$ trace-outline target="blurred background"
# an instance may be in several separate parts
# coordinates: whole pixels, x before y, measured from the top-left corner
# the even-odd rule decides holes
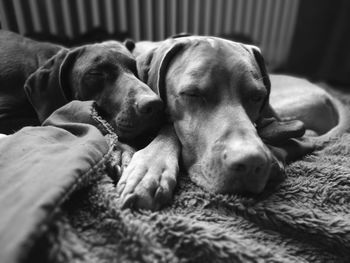
[[[346,0],[229,0],[0,0],[0,27],[32,38],[54,42],[68,46],[72,46],[109,39],[123,40],[130,37],[136,41],[143,40],[161,40],[172,35],[184,32],[202,35],[214,35],[257,45],[261,48],[270,72],[280,72],[303,76],[315,81],[324,81],[340,87],[350,86],[350,1]]]

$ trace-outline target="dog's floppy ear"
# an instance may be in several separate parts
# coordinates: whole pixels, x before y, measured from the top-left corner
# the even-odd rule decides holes
[[[166,74],[169,64],[174,57],[185,47],[186,43],[182,41],[177,41],[170,39],[165,41],[159,46],[155,48],[150,49],[136,58],[137,62],[137,66],[138,72],[140,79],[150,86],[162,99],[166,104],[165,87],[165,78]]]
[[[257,64],[265,87],[266,87],[268,95],[265,100],[263,104],[261,115],[264,115],[264,117],[277,117],[277,116],[271,107],[269,101],[269,97],[271,90],[271,84],[269,76],[266,67],[264,59],[259,48],[255,46],[251,45],[242,44],[245,49],[252,55]]]
[[[135,48],[135,42],[131,39],[127,39],[123,41],[123,45],[131,52],[133,52],[133,51]]]
[[[41,123],[55,110],[68,102],[66,97],[60,86],[59,80],[59,76],[60,68],[62,63],[65,59],[68,53],[68,49],[62,49],[55,55],[51,58],[43,65],[30,75],[27,79],[24,85],[24,89],[26,94],[28,98],[35,110]]]
[[[76,93],[76,87],[72,87],[71,84],[70,78],[73,67],[78,58],[85,50],[85,46],[81,46],[69,51],[67,54],[60,67],[59,74],[59,83],[60,87],[68,100],[70,101],[75,99],[79,99],[79,94]]]
[[[285,121],[280,119],[277,114],[273,109],[270,104],[268,96],[264,102],[260,118],[257,124],[257,129],[260,136],[266,144],[278,147],[285,152],[285,157],[286,161],[291,161],[301,157],[315,149],[313,144],[300,139],[305,133],[304,123],[299,120],[291,120]],[[253,55],[258,66],[265,86],[269,95],[271,90],[271,83],[266,69],[264,60],[259,48],[249,45],[244,45]]]
[[[28,77],[24,85],[24,89],[27,96],[38,116],[40,122],[42,122],[54,111],[73,99],[72,89],[69,84],[69,74],[68,72],[80,51],[80,47],[71,51],[67,49],[62,49]]]

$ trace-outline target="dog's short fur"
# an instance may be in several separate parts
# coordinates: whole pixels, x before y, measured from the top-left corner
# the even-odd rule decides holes
[[[157,209],[170,201],[176,182],[176,177],[179,170],[179,160],[181,156],[181,164],[192,180],[209,191],[219,193],[253,192],[260,193],[272,177],[283,176],[284,161],[301,157],[312,150],[314,145],[313,140],[295,139],[303,136],[305,130],[302,122],[290,119],[302,118],[307,129],[312,129],[315,134],[321,134],[332,128],[333,120],[337,118],[335,109],[327,93],[309,83],[310,89],[306,92],[298,91],[297,103],[292,103],[286,99],[294,96],[293,89],[287,94],[285,89],[277,87],[277,91],[273,92],[273,103],[278,102],[278,97],[285,101],[276,108],[285,120],[280,119],[270,105],[270,79],[266,72],[260,51],[255,47],[212,37],[199,37],[195,36],[168,40],[156,43],[146,42],[137,43],[134,51],[138,64],[139,75],[150,87],[160,94],[166,105],[169,123],[146,148],[136,153],[118,183],[117,194],[121,196],[123,207]],[[323,121],[314,122],[314,118],[319,118],[319,113],[324,117]],[[273,76],[272,83],[278,83],[279,76]],[[309,109],[310,115],[304,115]]]
[[[0,133],[11,133],[20,128],[27,125],[36,125],[42,122],[55,110],[72,100],[95,100],[102,114],[111,124],[121,139],[127,139],[134,138],[148,130],[156,127],[162,112],[162,101],[151,89],[137,78],[136,61],[129,51],[122,43],[115,41],[109,41],[97,44],[92,44],[70,49],[48,43],[38,42],[7,31],[0,31]]]

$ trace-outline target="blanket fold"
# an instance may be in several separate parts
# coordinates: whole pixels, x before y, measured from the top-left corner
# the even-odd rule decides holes
[[[45,123],[45,127],[26,127],[12,135],[0,140],[0,211],[2,211],[0,219],[0,262],[17,262],[25,257],[28,252],[36,241],[37,237],[43,233],[55,212],[73,191],[94,179],[100,174],[110,153],[110,146],[100,131],[92,125],[86,124],[88,119],[93,123],[91,115],[92,102],[75,102],[69,104],[55,112]],[[85,123],[81,123],[82,119]]]

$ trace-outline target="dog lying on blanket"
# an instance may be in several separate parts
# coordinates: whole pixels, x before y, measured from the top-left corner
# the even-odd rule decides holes
[[[72,100],[95,100],[101,115],[112,125],[121,140],[133,138],[157,127],[162,113],[162,101],[151,89],[136,77],[136,61],[124,44],[116,41],[109,41],[97,44],[86,45],[71,49],[49,43],[39,42],[26,38],[11,32],[0,30],[0,133],[10,134],[26,125],[37,125],[41,123],[55,110]]]
[[[270,104],[270,79],[266,71],[260,51],[255,47],[213,37],[192,36],[166,40],[162,42],[138,42],[133,51],[136,58],[140,78],[162,97],[165,103],[169,124],[162,128],[158,136],[143,150],[136,152],[117,185],[117,194],[121,196],[123,207],[158,209],[170,201],[176,182],[178,172],[180,155],[182,168],[187,171],[192,181],[214,193],[232,193],[243,192],[260,193],[265,187],[268,181],[283,176],[285,162],[302,156],[313,150],[314,144],[311,140],[295,139],[302,137],[305,131],[303,123],[294,118],[299,118],[304,121],[307,129],[312,129],[314,133],[322,134],[329,130],[337,119],[336,112],[327,93],[310,83],[306,84],[312,88],[296,95],[294,103],[290,100],[294,93],[288,93],[286,89],[272,91],[275,103],[280,95],[289,108],[278,105],[278,115],[273,109]],[[272,83],[279,80],[278,76],[272,78]],[[282,121],[278,116],[289,117]]]

